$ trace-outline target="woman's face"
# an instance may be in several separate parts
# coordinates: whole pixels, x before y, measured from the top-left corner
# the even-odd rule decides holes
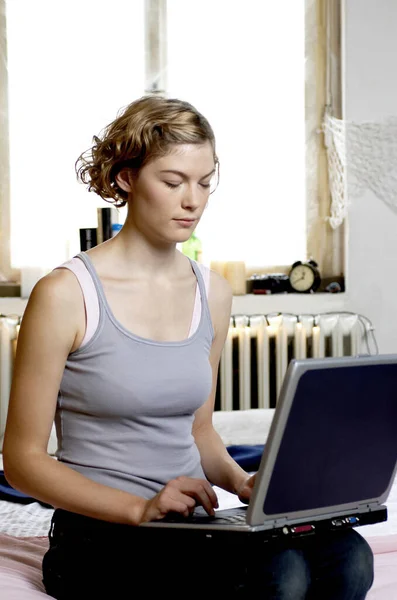
[[[159,241],[170,242],[182,242],[188,239],[197,225],[207,204],[210,192],[210,188],[215,172],[213,149],[210,141],[203,144],[176,144],[167,155],[151,161],[142,168],[136,178],[130,181],[131,191],[129,206],[129,216],[141,232]]]

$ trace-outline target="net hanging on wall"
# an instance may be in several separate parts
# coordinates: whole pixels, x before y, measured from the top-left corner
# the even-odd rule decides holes
[[[348,197],[359,197],[365,190],[369,190],[376,196],[397,212],[397,117],[392,116],[381,122],[357,122],[338,119],[326,112],[322,128],[328,159],[329,182],[331,195],[331,210],[328,218],[331,226],[335,229],[342,223],[347,212],[348,202]],[[347,195],[347,176],[349,184]]]

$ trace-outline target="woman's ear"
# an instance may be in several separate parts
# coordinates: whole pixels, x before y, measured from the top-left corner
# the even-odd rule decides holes
[[[118,186],[124,191],[128,193],[132,192],[132,175],[130,169],[122,169],[116,176],[115,178]]]

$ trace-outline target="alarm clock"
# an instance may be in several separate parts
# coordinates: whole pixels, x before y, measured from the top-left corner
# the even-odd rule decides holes
[[[296,261],[291,267],[289,274],[289,281],[292,292],[303,293],[311,293],[317,290],[321,282],[321,278],[317,263],[312,259],[305,261]]]

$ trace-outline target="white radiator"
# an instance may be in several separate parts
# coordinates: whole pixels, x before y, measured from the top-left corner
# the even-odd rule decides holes
[[[359,314],[341,312],[313,315],[300,315],[288,314],[234,315],[231,319],[228,334],[222,354],[219,372],[215,410],[243,410],[253,408],[275,408],[285,372],[291,358],[301,358],[351,355],[372,353],[369,342],[372,337],[374,352],[378,352],[372,324],[368,319]]]
[[[20,316],[12,315],[8,316],[0,315],[0,450],[1,452],[3,440],[6,421],[14,360],[16,347],[16,343],[20,320]]]

